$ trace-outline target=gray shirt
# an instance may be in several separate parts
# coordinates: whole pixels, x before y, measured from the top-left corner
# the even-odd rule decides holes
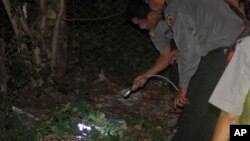
[[[231,45],[236,39],[240,32],[240,27],[243,22],[230,8],[223,0],[167,0],[168,5],[165,10],[166,21],[172,29],[174,33],[174,39],[178,49],[179,49],[179,69],[180,81],[179,85],[183,88],[187,88],[190,80],[196,71],[200,60],[201,56],[205,56],[208,52],[214,49]]]
[[[158,51],[161,52],[162,49],[168,47],[170,47],[170,42],[173,37],[173,35],[169,27],[165,22],[161,20],[154,29],[149,31],[149,34],[152,41]]]

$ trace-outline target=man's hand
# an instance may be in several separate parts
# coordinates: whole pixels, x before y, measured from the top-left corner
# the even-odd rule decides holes
[[[173,65],[174,64],[178,62],[179,53],[177,49],[176,49],[172,51],[171,52],[169,56],[169,64]]]
[[[137,76],[134,81],[132,88],[133,91],[135,91],[144,86],[147,81],[148,78],[146,74],[142,74],[138,76]]]
[[[178,106],[182,106],[181,107],[187,104],[189,104],[189,101],[186,97],[187,89],[185,88],[180,88],[179,91],[178,95],[174,98],[174,108],[177,108]]]

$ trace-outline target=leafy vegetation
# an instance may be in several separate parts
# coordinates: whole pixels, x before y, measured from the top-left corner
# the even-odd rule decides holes
[[[77,126],[77,124],[82,123],[86,125],[90,125],[93,131],[85,138],[94,139],[108,139],[108,140],[112,138],[119,139],[123,137],[123,131],[125,127],[120,125],[120,123],[116,122],[112,122],[108,119],[104,113],[93,111],[85,101],[84,94],[81,92],[80,96],[78,97],[76,101],[69,103],[65,104],[55,112],[53,116],[49,121],[45,121],[41,122],[39,127],[37,130],[38,135],[40,138],[45,136],[52,135],[60,136],[71,135],[77,136],[79,135],[83,136],[79,130]]]
[[[85,101],[83,95],[75,101],[71,103],[68,103],[64,105],[55,112],[53,117],[48,121],[41,122],[41,123],[37,131],[40,138],[49,135],[54,135],[58,137],[58,138],[64,136],[68,135],[79,136],[79,135],[83,136],[79,130],[77,124],[81,123],[92,128],[90,132],[85,132],[87,136],[84,136],[84,140],[89,141],[130,141],[140,139],[149,139],[155,141],[164,141],[166,137],[167,129],[163,126],[167,127],[163,121],[157,122],[151,122],[144,120],[140,119],[131,121],[123,118],[125,117],[117,117],[106,115],[105,113],[99,112],[92,110],[89,106]]]

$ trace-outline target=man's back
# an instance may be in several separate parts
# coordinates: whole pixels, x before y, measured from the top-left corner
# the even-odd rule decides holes
[[[186,24],[190,24],[188,26],[194,29],[195,35],[197,35],[199,47],[201,47],[200,51],[201,55],[206,55],[208,51],[212,50],[216,48],[231,45],[235,40],[237,36],[240,32],[240,26],[242,24],[242,20],[237,16],[223,0],[168,0],[168,4],[167,9],[165,12],[173,17],[174,21],[173,28],[176,31],[181,31],[181,29],[175,29],[175,24],[181,18],[185,17],[186,21],[180,21],[182,22],[186,22]],[[238,26],[239,28],[234,28]]]

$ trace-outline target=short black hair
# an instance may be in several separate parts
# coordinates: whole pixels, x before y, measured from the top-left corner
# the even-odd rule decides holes
[[[128,20],[132,20],[133,18],[144,19],[148,16],[147,15],[151,10],[150,6],[144,1],[146,0],[128,0],[128,2],[126,12],[126,17]]]

